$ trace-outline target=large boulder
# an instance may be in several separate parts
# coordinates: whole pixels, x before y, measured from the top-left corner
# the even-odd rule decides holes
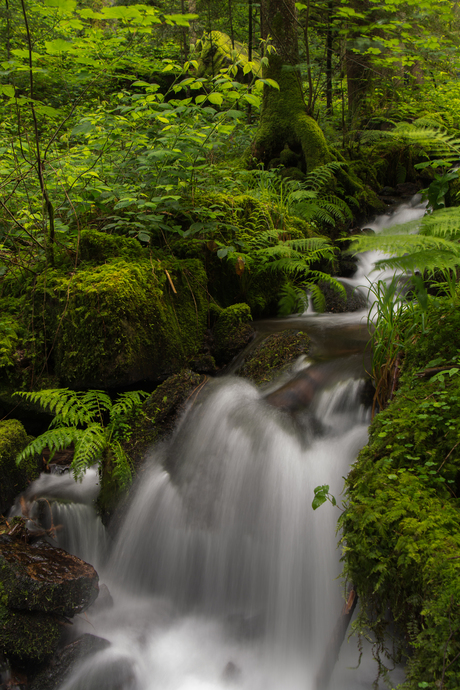
[[[57,385],[84,388],[117,387],[147,380],[156,382],[182,369],[199,352],[206,327],[207,305],[207,276],[199,259],[153,259],[137,242],[92,231],[82,232],[81,261],[76,269],[65,264],[42,273],[34,284],[19,284],[9,276],[0,305],[0,311],[12,298],[11,294],[20,292],[22,328],[25,340],[16,344],[18,349],[30,347],[27,343],[40,341],[43,347],[33,352],[36,372],[34,385],[44,387],[54,387],[40,383],[38,369],[55,375]]]

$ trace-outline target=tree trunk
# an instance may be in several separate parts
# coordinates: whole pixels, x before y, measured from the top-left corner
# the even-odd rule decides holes
[[[305,102],[303,97],[300,73],[298,67],[298,25],[295,0],[262,0],[262,16],[263,38],[271,37],[275,51],[268,55],[269,64],[264,69],[264,77],[273,79],[279,84],[279,90],[265,85],[260,123],[252,148],[253,157],[267,165],[279,165],[282,161],[288,167],[298,167],[304,172],[308,172],[331,159],[326,141],[320,128],[314,119],[307,115]]]

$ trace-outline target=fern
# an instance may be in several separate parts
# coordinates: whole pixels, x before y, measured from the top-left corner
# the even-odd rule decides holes
[[[383,258],[375,263],[376,269],[388,268],[406,271],[416,271],[432,273],[437,270],[441,271],[454,268],[460,264],[460,207],[437,210],[431,214],[425,215],[421,221],[412,222],[393,227],[376,236],[363,236],[355,239],[352,245],[352,249],[354,253],[372,250],[384,252],[392,255]]]
[[[32,456],[39,454],[47,447],[52,455],[58,450],[74,447],[74,455],[71,465],[75,479],[79,479],[89,466],[100,463],[106,453],[112,454],[114,461],[114,476],[122,487],[126,486],[131,478],[130,463],[120,443],[130,432],[129,419],[140,408],[142,401],[148,394],[142,391],[133,391],[120,394],[114,404],[105,392],[97,390],[77,392],[67,389],[48,389],[40,391],[15,393],[55,414],[48,430],[32,441],[17,457],[17,464]],[[109,423],[104,426],[104,416],[109,414]]]

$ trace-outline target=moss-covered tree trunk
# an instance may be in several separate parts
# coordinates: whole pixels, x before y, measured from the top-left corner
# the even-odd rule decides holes
[[[308,115],[302,91],[300,72],[297,66],[299,61],[297,32],[298,26],[295,0],[262,0],[263,20],[262,32],[265,39],[270,36],[275,52],[268,55],[268,65],[264,67],[264,77],[273,79],[279,84],[279,90],[272,87],[265,87],[260,123],[252,148],[253,157],[265,164],[275,165],[281,162],[288,167],[300,167],[305,173],[330,160],[329,150],[322,131],[314,119]]]

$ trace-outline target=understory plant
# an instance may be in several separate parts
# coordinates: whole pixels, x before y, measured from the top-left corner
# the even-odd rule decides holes
[[[97,390],[76,391],[64,389],[47,389],[39,391],[15,393],[33,403],[37,403],[49,412],[54,413],[54,417],[47,431],[37,437],[18,455],[17,464],[40,453],[46,448],[50,449],[52,457],[56,451],[73,448],[74,452],[71,466],[75,479],[80,479],[88,467],[101,463],[110,457],[113,469],[111,474],[121,488],[127,486],[131,480],[132,474],[131,463],[122,446],[122,442],[130,437],[130,423],[140,411],[142,401],[148,394],[142,391],[131,391],[119,394],[114,402],[105,392]]]

